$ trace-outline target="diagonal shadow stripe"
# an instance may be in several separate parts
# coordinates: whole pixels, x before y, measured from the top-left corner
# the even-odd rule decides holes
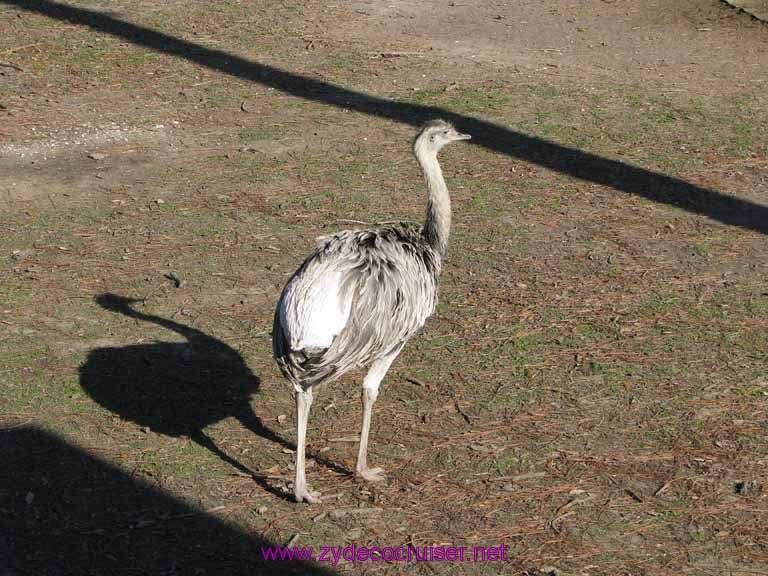
[[[428,118],[442,117],[455,123],[460,130],[474,135],[471,143],[516,158],[531,162],[564,174],[711,218],[722,223],[768,234],[768,206],[697,186],[683,180],[526,135],[499,125],[439,108],[398,102],[352,90],[316,79],[311,79],[218,50],[209,48],[115,18],[96,11],[45,0],[0,0],[2,3],[109,34],[156,51],[182,58],[216,71],[274,88],[298,97],[416,126]]]
[[[342,573],[319,561],[296,560],[288,561],[265,560],[263,549],[284,545],[226,519],[233,510],[251,508],[258,504],[250,498],[225,501],[230,513],[217,515],[176,497],[146,476],[123,469],[53,433],[35,426],[5,429],[0,426],[0,527],[0,575],[32,575],[43,576],[106,575],[113,576],[223,574],[230,576],[283,576],[287,574],[302,574],[310,576],[332,576]],[[319,550],[311,555],[319,560]]]

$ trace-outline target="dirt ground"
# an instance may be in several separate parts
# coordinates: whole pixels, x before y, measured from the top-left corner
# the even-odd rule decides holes
[[[0,0],[0,460],[0,574],[279,574],[768,575],[768,238],[768,26],[717,0],[453,1],[348,2],[231,0],[210,2]],[[448,147],[440,157],[454,205],[454,227],[437,313],[392,367],[374,411],[370,461],[388,470],[385,483],[367,484],[352,477],[361,414],[358,373],[321,390],[310,417],[308,478],[325,500],[313,506],[291,502],[295,428],[291,393],[271,359],[271,321],[279,291],[319,236],[334,230],[423,218],[425,193],[409,147],[418,124],[432,117],[447,117],[474,139]],[[262,546],[342,546],[506,546],[506,562],[262,561]]]

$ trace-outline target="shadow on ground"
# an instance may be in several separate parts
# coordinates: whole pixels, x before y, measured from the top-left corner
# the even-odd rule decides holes
[[[168,329],[184,337],[186,342],[155,342],[116,348],[102,348],[91,351],[80,369],[81,386],[98,403],[126,419],[150,428],[157,433],[173,436],[190,436],[209,425],[231,416],[248,421],[253,417],[249,402],[250,396],[259,390],[260,380],[248,367],[239,353],[221,341],[189,326],[135,309],[134,305],[140,301],[112,294],[97,295],[96,302],[104,309]],[[272,440],[277,439],[269,430],[263,430]]]
[[[0,431],[0,574],[70,575],[202,575],[225,574],[234,575],[333,574],[317,564],[296,561],[286,562],[262,560],[261,547],[278,545],[253,535],[245,533],[227,523],[182,502],[143,481],[132,478],[119,469],[72,446],[57,436],[33,427]]]
[[[157,342],[120,347],[108,347],[92,350],[80,368],[80,384],[84,391],[99,404],[124,419],[149,428],[154,432],[174,437],[187,436],[242,472],[250,475],[262,488],[279,497],[293,499],[290,494],[272,485],[265,476],[254,471],[219,448],[204,431],[206,427],[228,417],[234,417],[255,434],[293,450],[296,446],[270,430],[254,412],[250,403],[251,396],[259,390],[260,380],[250,369],[238,352],[223,342],[192,327],[158,316],[141,312],[134,307],[140,300],[107,293],[96,296],[96,301],[102,308],[144,322],[152,323],[177,333],[185,338],[186,342]],[[346,470],[315,455],[318,462],[343,474],[350,474]]]
[[[442,117],[455,123],[460,130],[473,135],[471,143],[513,157],[528,161],[558,172],[705,216],[723,223],[768,234],[768,206],[695,185],[683,180],[526,135],[502,126],[439,108],[394,101],[352,90],[323,81],[306,77],[240,57],[221,50],[210,48],[112,17],[106,13],[45,0],[0,0],[2,3],[109,34],[144,47],[190,61],[219,72],[274,88],[297,97],[416,126],[429,118]]]

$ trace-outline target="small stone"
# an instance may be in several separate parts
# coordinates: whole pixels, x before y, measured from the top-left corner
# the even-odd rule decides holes
[[[282,414],[277,417],[277,422],[282,425],[283,424],[285,423],[287,419],[287,415],[283,414]]]
[[[21,261],[26,259],[31,256],[35,252],[32,250],[14,250],[11,255],[11,258],[15,261]]]
[[[157,199],[156,198],[155,203],[160,205],[165,204],[165,201],[162,199]]]
[[[28,492],[25,497],[25,501],[28,505],[32,505],[33,501],[34,503],[35,496],[33,492]]]
[[[349,530],[345,536],[348,541],[352,541],[356,540],[360,538],[362,534],[362,529],[358,528],[354,528],[350,530]]]
[[[101,160],[105,159],[108,155],[101,153],[90,153],[89,155],[88,153],[88,158],[95,160]]]

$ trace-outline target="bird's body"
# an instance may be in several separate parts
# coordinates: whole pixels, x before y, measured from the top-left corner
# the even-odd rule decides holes
[[[313,389],[354,369],[370,367],[363,384],[364,417],[356,472],[367,480],[381,480],[381,470],[367,467],[367,445],[372,407],[378,395],[378,387],[386,372],[405,344],[424,324],[436,307],[438,283],[450,227],[450,200],[437,159],[438,150],[449,141],[469,139],[441,120],[425,124],[415,142],[414,151],[424,173],[429,193],[427,216],[424,227],[402,225],[391,228],[341,232],[321,238],[317,247],[292,277],[283,291],[275,313],[273,332],[273,350],[280,369],[293,386],[298,412],[298,436],[295,491],[297,500],[317,501],[319,495],[307,489],[304,474],[304,456],[306,424],[313,396]]]
[[[330,381],[351,370],[368,366],[375,359],[389,355],[396,351],[418,331],[434,310],[436,304],[438,279],[441,268],[441,257],[423,238],[418,227],[403,226],[395,228],[360,231],[346,231],[322,238],[319,245],[286,286],[275,316],[274,330],[275,354],[282,371],[295,386],[306,388]]]

